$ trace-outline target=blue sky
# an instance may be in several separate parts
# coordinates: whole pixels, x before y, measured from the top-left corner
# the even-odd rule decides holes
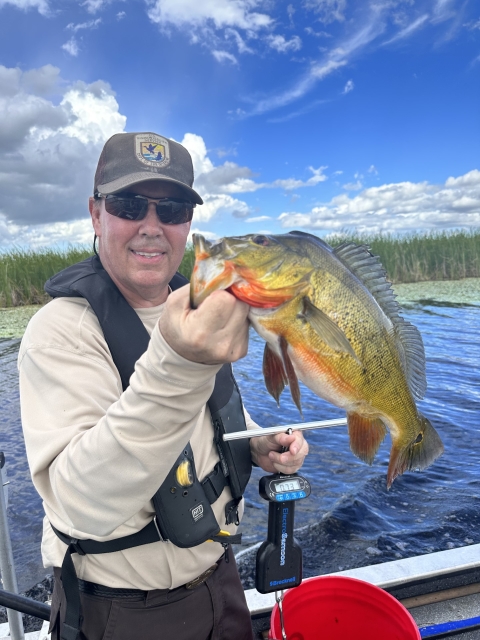
[[[105,139],[119,131],[153,131],[180,141],[193,153],[197,187],[206,203],[196,210],[193,229],[210,237],[261,232],[283,233],[296,228],[323,236],[344,231],[397,233],[480,227],[479,114],[480,36],[480,6],[472,0],[301,0],[297,2],[262,0],[0,0],[0,248],[90,243],[92,233],[87,208],[96,162]]]

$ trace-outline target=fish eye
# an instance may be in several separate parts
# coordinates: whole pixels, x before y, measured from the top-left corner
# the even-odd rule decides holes
[[[423,440],[423,434],[421,433],[420,432],[414,442],[414,444],[420,444]]]
[[[260,245],[265,246],[269,245],[269,241],[267,237],[262,235],[258,235],[253,237],[252,241],[256,244]]]

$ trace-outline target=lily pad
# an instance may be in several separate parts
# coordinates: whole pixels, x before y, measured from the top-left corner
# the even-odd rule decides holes
[[[31,317],[40,309],[42,305],[31,305],[27,306],[0,308],[0,339],[11,338],[21,338]]]

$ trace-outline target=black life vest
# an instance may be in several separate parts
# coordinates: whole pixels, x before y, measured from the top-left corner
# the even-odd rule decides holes
[[[68,547],[62,567],[62,580],[68,604],[62,640],[74,640],[77,634],[80,611],[78,588],[74,566],[71,557],[72,553],[87,554],[108,553],[167,539],[179,547],[193,547],[209,539],[225,544],[239,542],[240,535],[226,537],[218,535],[220,529],[210,506],[220,495],[227,484],[230,488],[233,499],[225,507],[225,523],[238,522],[238,506],[250,477],[252,465],[249,439],[244,439],[223,443],[223,434],[246,429],[241,397],[230,365],[223,365],[216,377],[214,390],[208,402],[214,429],[214,439],[220,459],[212,472],[201,481],[197,478],[192,450],[189,443],[184,449],[159,489],[152,498],[156,513],[155,519],[139,532],[128,536],[104,542],[74,539],[53,527],[56,534]],[[88,301],[96,315],[125,390],[128,386],[136,362],[147,349],[150,337],[138,315],[126,300],[103,267],[97,255],[62,270],[45,283],[45,291],[53,297],[83,297]],[[193,472],[193,484],[187,489],[195,505],[194,511],[189,507],[189,501],[182,501],[180,492],[171,492],[177,467],[183,461],[188,461]],[[173,291],[189,282],[178,272],[169,283]],[[202,512],[195,508],[202,504]]]

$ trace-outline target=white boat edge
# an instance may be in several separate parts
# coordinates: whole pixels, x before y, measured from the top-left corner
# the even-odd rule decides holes
[[[29,632],[24,634],[25,640],[50,640],[51,636],[48,633],[49,622],[45,621],[39,631]],[[10,640],[9,627],[8,623],[0,623],[0,640]]]
[[[386,589],[416,581],[448,576],[449,574],[480,567],[480,544],[476,544],[388,562],[346,570],[325,575],[343,576],[356,578]],[[260,594],[255,588],[244,591],[251,616],[265,614],[272,610],[276,602],[274,593]],[[304,582],[315,578],[306,578]]]
[[[450,574],[480,568],[480,543],[463,547],[387,562],[323,575],[344,576],[360,579],[385,589],[396,587],[417,581],[445,577]],[[246,600],[252,617],[268,613],[272,610],[276,602],[274,593],[266,594],[261,594],[255,589],[250,589],[245,591]],[[46,621],[41,630],[25,634],[25,640],[49,640],[48,625]],[[8,623],[0,624],[0,640],[9,640]],[[312,577],[304,580],[306,582],[316,578]],[[259,546],[255,544],[250,550]]]

